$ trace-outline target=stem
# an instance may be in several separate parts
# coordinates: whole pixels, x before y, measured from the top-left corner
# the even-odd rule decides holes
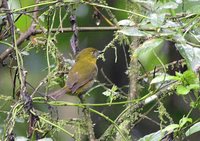
[[[117,8],[104,5],[101,4],[88,2],[85,1],[83,2],[89,5],[100,7],[109,9],[117,11],[129,13],[134,15],[149,19],[149,17],[143,15],[135,12],[122,9]]]
[[[90,113],[90,108],[88,106],[84,106],[84,107],[83,111],[85,120],[87,127],[89,136],[89,140],[91,141],[95,141],[96,140],[94,132],[93,125]],[[81,103],[85,103],[85,101],[82,96],[78,97],[80,98]]]
[[[35,112],[31,111],[32,114],[39,117],[40,120],[42,120],[47,123],[59,129],[73,138],[74,138],[74,135],[63,128],[53,123],[45,118],[41,116],[38,116]]]

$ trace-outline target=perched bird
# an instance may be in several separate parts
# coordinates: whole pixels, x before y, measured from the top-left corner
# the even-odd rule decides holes
[[[94,80],[97,75],[98,71],[97,65],[96,64],[97,58],[100,53],[101,52],[94,48],[85,48],[76,56],[75,63],[69,71],[68,76],[66,83],[66,85],[62,88],[56,91],[49,94],[48,93],[48,97],[53,98],[51,99],[56,99],[61,96],[65,94],[67,94],[76,95],[80,97],[85,92],[93,86]]]

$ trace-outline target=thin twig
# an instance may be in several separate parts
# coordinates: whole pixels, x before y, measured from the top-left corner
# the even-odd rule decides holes
[[[108,83],[112,84],[110,85],[115,85],[107,76],[106,74],[105,74],[103,69],[100,70],[102,74],[106,80],[107,82],[108,80]],[[128,95],[120,88],[117,89],[121,92],[121,94],[124,96]]]
[[[125,118],[126,120],[127,112],[131,109],[133,109],[132,113],[134,113],[134,111],[136,111],[141,108],[142,108],[152,102],[162,97],[170,92],[172,90],[168,90],[169,87],[174,87],[171,85],[176,85],[176,82],[170,82],[172,83],[167,84],[169,85],[163,86],[162,90],[161,90],[154,94],[148,94],[142,98],[136,103],[132,103],[132,105],[129,104],[121,113],[115,120],[114,122],[118,125],[122,123],[124,120]],[[106,135],[110,135],[110,134],[113,130],[114,126],[112,125],[111,124],[100,138],[100,140],[106,140],[104,139],[108,136]]]
[[[12,18],[11,13],[6,13],[8,22],[10,29],[10,33],[12,37],[12,44],[14,48],[14,29],[15,31],[14,23]],[[6,0],[2,0],[2,8],[3,6],[6,10],[10,10],[8,5],[8,1]]]
[[[36,24],[32,24],[28,30],[20,36],[18,40],[17,41],[17,46],[19,46],[27,39],[33,35],[44,33],[44,30],[39,29],[35,29],[37,22]],[[101,31],[115,31],[120,29],[122,27],[77,27],[77,30],[80,32],[85,32],[98,31],[96,32]],[[4,52],[0,54],[0,62],[2,62],[12,53],[14,49],[13,48],[9,48],[4,51]],[[59,29],[61,28],[57,29],[59,28],[54,28],[49,32],[55,33],[59,31],[60,32],[72,32],[74,31],[70,28],[65,28]],[[141,28],[139,27],[140,30],[145,31],[155,31],[155,29],[147,28]]]

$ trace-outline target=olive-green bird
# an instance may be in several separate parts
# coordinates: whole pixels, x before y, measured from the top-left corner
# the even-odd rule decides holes
[[[98,71],[97,65],[96,64],[97,58],[100,52],[97,49],[93,48],[85,48],[76,56],[75,63],[70,70],[68,76],[66,84],[64,87],[56,91],[49,94],[48,97],[53,98],[51,99],[56,99],[61,96],[65,94],[68,94],[80,96],[89,89],[93,86],[94,80],[97,75]]]

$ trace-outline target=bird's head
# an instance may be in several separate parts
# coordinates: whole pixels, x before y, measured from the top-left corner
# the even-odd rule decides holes
[[[97,58],[101,52],[101,51],[98,50],[94,48],[89,47],[91,48],[86,48],[81,51],[80,52],[76,57],[76,61],[84,59],[92,60],[90,59],[94,60],[97,60]]]

